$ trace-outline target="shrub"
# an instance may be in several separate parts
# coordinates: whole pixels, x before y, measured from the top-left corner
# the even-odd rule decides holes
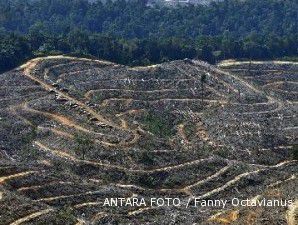
[[[160,187],[162,183],[166,180],[169,175],[168,172],[163,171],[161,172],[157,172],[153,174],[148,175],[147,173],[139,178],[139,182],[142,186],[150,188],[153,188]]]
[[[166,138],[172,136],[174,133],[173,125],[174,121],[170,113],[163,112],[159,112],[149,111],[145,116],[144,121],[144,125],[147,130],[157,136],[162,138]]]
[[[90,137],[81,133],[76,133],[74,137],[75,143],[75,149],[74,149],[76,154],[80,156],[83,161],[85,158],[86,153],[90,152],[92,149],[94,145],[94,143]]]
[[[154,158],[150,152],[142,152],[140,158],[140,162],[144,164],[145,165],[150,166],[154,165]]]
[[[73,210],[69,207],[65,207],[61,209],[60,209],[55,217],[55,221],[54,224],[64,224],[66,225],[71,224],[75,224],[77,221],[76,217],[73,214]]]
[[[194,135],[195,133],[196,135],[197,129],[195,124],[188,124],[183,128],[185,128],[184,130],[186,135],[188,138]]]

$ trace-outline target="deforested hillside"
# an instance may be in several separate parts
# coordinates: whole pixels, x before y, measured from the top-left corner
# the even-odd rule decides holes
[[[238,75],[249,82],[253,83],[258,86],[264,91],[280,98],[293,104],[297,104],[298,100],[298,75],[297,77],[298,69],[298,63],[294,63],[281,61],[263,62],[248,62],[223,61],[219,66],[223,69],[231,72]]]
[[[298,64],[287,62],[256,63],[224,62],[217,67],[201,61],[185,59],[146,67],[129,67],[109,62],[60,56],[33,59],[20,67],[0,75],[0,224],[187,224],[287,224],[294,225],[297,221],[297,138],[297,92]],[[271,199],[282,200],[291,199],[294,204],[277,207],[240,207],[229,204],[224,208],[218,206],[201,208],[196,206],[196,201],[236,198],[254,200]],[[172,197],[181,199],[182,206],[133,206],[113,207],[104,205],[105,198],[145,198],[146,199]]]

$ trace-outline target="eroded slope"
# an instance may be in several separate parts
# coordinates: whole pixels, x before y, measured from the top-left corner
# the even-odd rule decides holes
[[[295,215],[295,205],[290,208],[229,209],[222,211],[218,208],[212,208],[202,211],[196,208],[179,208],[171,207],[153,208],[123,207],[119,208],[103,207],[105,197],[154,197],[177,196],[185,200],[192,196],[203,199],[271,197],[295,199],[297,182],[296,176],[298,167],[293,155],[293,148],[297,140],[297,111],[295,86],[297,71],[295,65],[280,68],[279,78],[287,79],[289,73],[294,74],[291,83],[265,84],[251,81],[235,71],[241,71],[247,75],[245,67],[223,71],[200,61],[176,61],[154,66],[131,68],[107,62],[66,57],[36,58],[17,69],[1,75],[0,146],[1,161],[0,174],[1,191],[0,224],[130,224],[132,220],[134,224],[210,224],[214,223],[263,224],[264,217],[271,223],[277,221],[291,224]],[[290,97],[266,91],[269,86],[286,89]],[[267,69],[256,68],[260,74],[267,73]],[[202,84],[201,78],[204,73],[207,81]]]

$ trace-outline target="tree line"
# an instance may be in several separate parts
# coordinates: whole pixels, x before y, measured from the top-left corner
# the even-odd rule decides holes
[[[298,12],[298,1],[288,0],[283,1],[275,0],[249,0],[245,1],[231,0],[226,0],[222,2],[215,2],[207,6],[147,7],[145,1],[139,0],[126,1],[122,0],[113,1],[107,0],[104,4],[100,1],[91,2],[86,0],[0,0],[0,71],[8,70],[28,59],[38,55],[61,54],[67,54],[104,59],[127,65],[145,65],[183,58],[197,58],[213,63],[219,60],[231,58],[242,59],[272,59],[286,57],[298,57],[298,34],[297,30]]]

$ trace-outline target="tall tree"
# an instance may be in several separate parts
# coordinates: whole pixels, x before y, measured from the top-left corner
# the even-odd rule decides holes
[[[201,85],[201,100],[203,106],[204,96],[204,86],[207,80],[207,76],[204,72],[204,74],[202,74],[200,79]]]

